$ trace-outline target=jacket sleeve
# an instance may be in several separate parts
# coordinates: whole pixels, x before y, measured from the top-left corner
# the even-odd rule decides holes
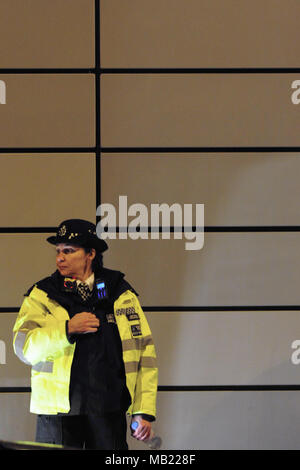
[[[150,415],[148,420],[152,420],[151,415],[154,419],[156,415],[156,403],[158,379],[158,372],[155,348],[151,331],[145,315],[137,298],[135,300],[137,310],[139,314],[142,332],[141,345],[141,353],[138,368],[137,377],[134,400],[132,411],[132,414],[141,414]]]
[[[66,322],[66,318],[57,319],[47,308],[48,302],[47,294],[36,287],[34,287],[29,296],[25,297],[13,329],[13,345],[15,354],[19,357],[19,359],[27,364],[34,365],[42,361],[53,359],[63,354],[63,349],[70,344],[67,339],[65,326]]]

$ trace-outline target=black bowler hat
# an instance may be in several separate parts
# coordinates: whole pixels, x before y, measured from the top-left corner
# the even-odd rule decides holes
[[[47,241],[53,245],[61,243],[67,243],[77,245],[88,248],[95,248],[98,252],[103,252],[107,250],[108,246],[105,241],[99,238],[96,233],[96,226],[92,223],[85,220],[79,219],[70,219],[62,222],[58,227],[56,235],[48,237]]]

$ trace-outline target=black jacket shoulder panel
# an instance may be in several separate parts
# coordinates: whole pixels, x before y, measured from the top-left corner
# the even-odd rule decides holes
[[[46,288],[52,285],[53,285],[53,277],[55,273],[54,273],[50,276],[48,276],[39,281],[32,285],[24,295],[25,296],[29,296],[34,287],[37,287],[42,290],[46,290],[44,291],[47,292]]]
[[[24,297],[28,297],[33,289],[36,285],[35,283],[34,285],[32,285],[24,295]]]
[[[30,288],[26,293],[24,297],[29,296],[34,287],[36,287],[43,291],[47,294],[49,298],[51,298],[55,299],[56,295],[60,290],[59,285],[60,287],[61,277],[58,271],[56,271],[51,275],[46,277],[37,282],[32,286]]]

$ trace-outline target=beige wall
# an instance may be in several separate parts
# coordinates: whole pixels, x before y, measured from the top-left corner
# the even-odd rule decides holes
[[[103,67],[192,67],[298,67],[298,20],[300,8],[298,0],[251,0],[225,0],[151,0],[105,0],[101,2],[102,8],[101,27],[103,38],[101,54]]]
[[[6,84],[6,104],[0,104],[0,148],[0,191],[1,206],[0,255],[2,261],[0,271],[0,440],[34,440],[35,417],[29,413],[29,393],[20,388],[30,386],[29,368],[18,361],[12,351],[11,332],[23,294],[33,283],[55,269],[52,249],[45,241],[51,229],[67,218],[78,217],[95,221],[99,187],[101,182],[101,200],[118,206],[119,195],[128,195],[128,205],[142,202],[149,210],[152,203],[205,204],[205,233],[203,250],[185,251],[185,240],[118,240],[108,240],[110,249],[105,256],[105,266],[123,271],[139,293],[157,344],[160,387],[174,386],[174,391],[159,389],[156,430],[162,435],[165,449],[280,449],[298,449],[298,391],[282,390],[298,383],[299,367],[291,362],[293,341],[300,337],[299,312],[289,307],[299,305],[300,241],[297,231],[278,230],[283,226],[299,227],[299,144],[300,107],[292,103],[292,82],[300,78],[298,72],[286,73],[288,68],[297,67],[299,54],[298,35],[299,2],[295,0],[163,0],[101,0],[100,17],[101,43],[95,36],[95,0],[3,0],[0,5],[0,79]],[[100,48],[101,66],[107,71],[100,76],[101,127],[96,129],[97,118],[95,56],[96,46]],[[95,147],[101,135],[101,174],[96,161]],[[129,437],[130,448],[141,449],[145,446]],[[264,68],[253,73],[244,68]],[[197,69],[185,74],[183,68]],[[190,386],[197,387],[194,391],[183,390]],[[218,390],[218,386],[227,386],[227,390]],[[275,73],[266,73],[275,66]]]

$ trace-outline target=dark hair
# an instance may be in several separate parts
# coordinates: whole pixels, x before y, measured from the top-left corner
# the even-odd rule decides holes
[[[96,255],[92,262],[92,268],[93,272],[94,272],[100,268],[104,267],[103,266],[103,254],[95,249],[96,253]],[[86,253],[91,253],[92,248],[88,247],[83,247]]]

